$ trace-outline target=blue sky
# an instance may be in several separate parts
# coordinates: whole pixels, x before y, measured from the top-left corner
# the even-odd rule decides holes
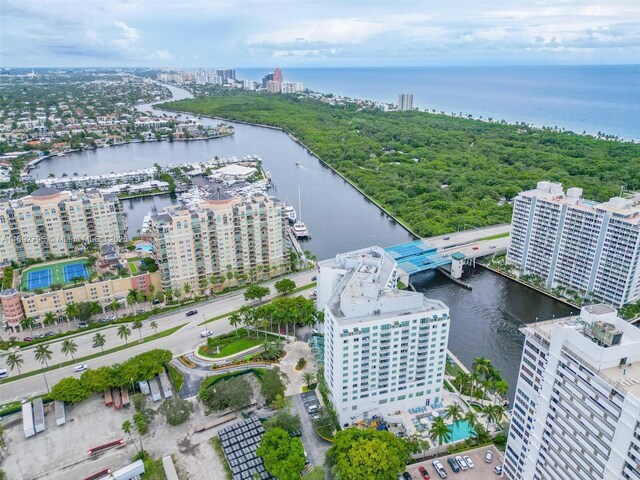
[[[553,1],[517,0],[385,0],[170,0],[0,0],[0,66],[79,66],[236,67],[391,66],[507,64],[589,64],[640,63],[640,0],[557,0]]]

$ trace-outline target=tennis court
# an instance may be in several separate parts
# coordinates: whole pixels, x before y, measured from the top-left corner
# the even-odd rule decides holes
[[[43,289],[49,287],[52,283],[52,272],[50,268],[34,271],[28,272],[27,281],[27,289],[30,290],[39,289]]]
[[[45,289],[55,284],[60,285],[71,283],[73,278],[79,277],[85,279],[89,278],[90,274],[89,268],[85,265],[86,259],[78,259],[28,268],[22,275],[22,289],[26,291],[38,289]]]

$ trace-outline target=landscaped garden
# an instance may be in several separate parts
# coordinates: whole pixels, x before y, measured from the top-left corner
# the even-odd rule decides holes
[[[200,347],[198,351],[200,355],[212,358],[221,358],[233,355],[256,346],[263,345],[266,340],[275,340],[280,338],[279,336],[270,334],[265,335],[254,333],[253,337],[248,330],[241,328],[234,332],[220,336],[208,339],[206,344]]]

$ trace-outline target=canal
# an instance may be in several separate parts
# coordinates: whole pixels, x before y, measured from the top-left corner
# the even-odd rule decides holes
[[[139,143],[75,153],[42,161],[33,173],[41,179],[52,173],[57,176],[74,173],[91,175],[149,167],[156,163],[163,165],[209,160],[215,156],[224,157],[258,154],[263,160],[263,167],[271,173],[274,185],[271,193],[282,200],[290,200],[298,211],[298,188],[301,192],[302,218],[310,230],[311,239],[301,244],[320,259],[329,258],[338,253],[373,245],[388,246],[410,241],[411,235],[341,178],[283,133],[272,129],[230,122],[235,127],[235,134],[229,137],[204,141]],[[452,320],[449,347],[469,368],[474,357],[483,355],[490,359],[511,385],[508,397],[513,398],[523,340],[518,330],[520,324],[569,314],[570,309],[565,305],[482,268],[478,268],[465,280],[473,286],[472,290],[463,289],[436,273],[424,274],[411,279],[415,287],[430,297],[442,300],[450,307]],[[131,236],[135,235],[146,213],[177,201],[175,197],[165,195],[123,201]],[[189,97],[188,91],[170,86],[175,99]],[[221,121],[202,118],[201,122],[217,124]],[[141,110],[151,110],[151,105],[140,105]]]

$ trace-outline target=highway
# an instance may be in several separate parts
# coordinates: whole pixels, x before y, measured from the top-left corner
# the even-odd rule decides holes
[[[457,251],[452,247],[468,245],[471,242],[476,242],[480,239],[497,235],[502,235],[510,233],[511,229],[511,224],[502,224],[493,226],[480,228],[432,237],[426,238],[424,240],[434,246],[446,253],[450,251]],[[481,243],[496,244],[496,247],[504,242],[508,242],[508,236],[497,238],[492,240],[479,242]],[[462,253],[467,254],[459,249]]]
[[[185,327],[171,335],[83,362],[91,368],[122,362],[133,356],[150,349],[161,348],[170,350],[175,356],[192,351],[203,342],[199,334],[206,327],[197,325],[207,319],[231,312],[247,304],[243,296],[243,290],[219,297],[214,297],[209,303],[195,307],[187,307],[177,312],[162,316],[153,317],[143,322],[142,337],[153,335],[154,331],[149,325],[154,318],[158,324],[158,332],[186,323]],[[0,404],[23,399],[39,393],[45,393],[46,389],[43,378],[40,374],[0,385]],[[74,357],[79,358],[100,352],[92,346],[92,338],[96,331],[91,331],[73,338],[79,348]],[[66,376],[81,376],[73,371],[73,366],[67,366],[45,372],[50,387]],[[21,368],[21,373],[40,369],[40,364],[35,360],[33,346],[20,350],[25,363]],[[54,366],[71,359],[60,352],[63,339],[48,342],[53,355],[49,365]],[[101,330],[107,339],[105,350],[125,344],[117,335],[117,325]],[[212,331],[214,336],[223,334],[233,330],[226,318],[208,323],[207,328]],[[309,270],[288,276],[299,286],[310,284],[317,271]],[[277,297],[273,284],[277,279],[262,284],[271,288],[272,292],[265,300]],[[128,340],[129,344],[135,344],[139,338],[138,332],[132,329],[132,335]],[[184,314],[191,309],[197,309],[198,314],[188,317]],[[7,368],[4,355],[0,363],[1,368]],[[300,293],[308,296],[314,291],[310,289]],[[18,373],[15,369],[10,375]]]

